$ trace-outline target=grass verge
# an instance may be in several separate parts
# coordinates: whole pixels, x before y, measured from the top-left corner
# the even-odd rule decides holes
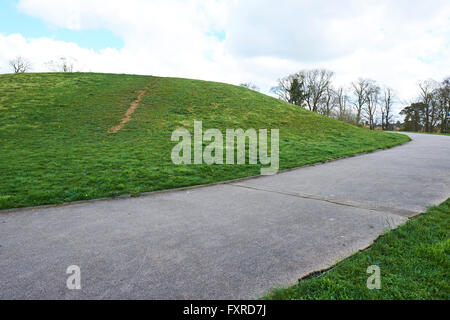
[[[442,204],[431,208],[424,214],[389,232],[377,239],[371,247],[352,256],[339,263],[330,270],[312,278],[300,281],[297,285],[288,288],[272,290],[264,299],[284,300],[289,299],[319,299],[323,300],[336,299],[450,299],[450,240],[449,236],[450,228],[450,198]],[[381,289],[369,290],[366,285],[369,275],[365,272],[370,265],[379,265],[381,272]]]

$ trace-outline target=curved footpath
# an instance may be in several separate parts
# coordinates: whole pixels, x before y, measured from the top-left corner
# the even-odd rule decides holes
[[[258,298],[274,286],[292,285],[301,277],[313,271],[323,269],[367,246],[382,233],[403,223],[410,217],[425,211],[427,206],[441,203],[450,196],[450,136],[407,133],[414,140],[398,147],[314,166],[301,168],[273,176],[261,177],[239,182],[131,198],[80,203],[63,206],[0,212],[0,299],[128,299],[225,299]],[[66,269],[71,265],[78,265],[81,271],[81,290],[69,290],[66,285],[67,278]]]

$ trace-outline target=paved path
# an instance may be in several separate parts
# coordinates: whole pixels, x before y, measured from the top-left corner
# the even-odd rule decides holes
[[[257,178],[237,183],[219,185],[190,190],[156,194],[137,198],[90,202],[51,208],[38,208],[16,212],[0,213],[0,298],[55,298],[59,299],[112,298],[179,299],[258,298],[271,287],[293,284],[299,277],[312,271],[324,268],[368,245],[382,232],[405,222],[407,218],[423,211],[428,205],[440,203],[450,196],[450,136],[409,134],[414,140],[400,147],[295,170],[274,176]],[[66,267],[77,264],[81,269],[81,291],[71,291],[66,288]]]

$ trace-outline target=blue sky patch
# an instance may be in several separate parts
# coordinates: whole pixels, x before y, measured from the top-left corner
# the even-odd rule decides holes
[[[84,30],[72,30],[51,26],[38,19],[19,12],[16,6],[16,1],[10,0],[4,0],[0,2],[0,33],[6,35],[18,33],[27,38],[39,38],[43,37],[61,41],[72,42],[83,48],[93,49],[97,51],[108,47],[111,48],[120,49],[125,45],[122,39],[106,29]]]
[[[226,32],[223,30],[212,30],[208,32],[207,31],[207,36],[211,36],[216,38],[220,41],[224,41],[226,38]]]

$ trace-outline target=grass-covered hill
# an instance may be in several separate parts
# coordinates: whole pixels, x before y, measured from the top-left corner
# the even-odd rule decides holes
[[[203,128],[234,129],[262,128],[267,129],[278,128],[280,132],[280,170],[396,145],[408,140],[407,136],[365,130],[310,112],[262,94],[240,87],[220,83],[183,79],[125,75],[81,73],[58,73],[54,74],[34,74],[0,75],[0,209],[56,203],[144,192],[207,183],[259,174],[261,165],[174,165],[171,160],[171,150],[178,143],[170,141],[172,130],[182,127],[193,130],[194,119],[203,121]],[[110,129],[120,124],[131,104],[139,95],[141,99],[130,119],[119,131],[112,133]]]

